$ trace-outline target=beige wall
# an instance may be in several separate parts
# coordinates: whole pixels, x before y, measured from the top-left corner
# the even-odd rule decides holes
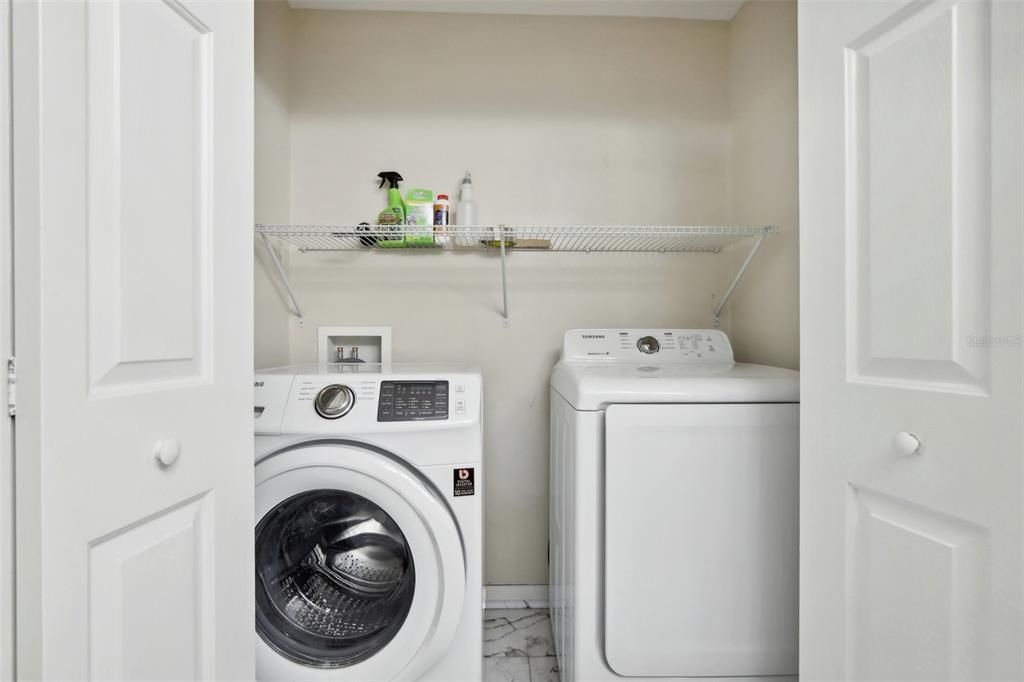
[[[291,11],[283,1],[261,0],[255,3],[255,205],[254,210],[256,223],[287,223],[290,219],[290,126],[288,111],[289,56]],[[254,359],[257,368],[284,365],[289,361],[288,308],[271,260],[263,244],[258,241],[255,245],[255,336]]]
[[[736,102],[728,71],[735,58],[729,23],[664,20],[293,11],[287,104],[290,123],[290,222],[345,223],[373,221],[386,199],[374,181],[378,170],[399,170],[408,180],[404,187],[422,186],[455,194],[464,169],[473,171],[483,221],[508,223],[715,224],[728,223],[739,209],[731,191],[735,159],[731,121]],[[391,325],[397,361],[462,361],[480,365],[486,379],[486,579],[489,584],[547,583],[548,377],[564,331],[573,327],[710,326],[713,295],[720,295],[731,276],[730,255],[596,255],[514,253],[509,260],[511,326],[501,324],[498,259],[479,254],[366,253],[292,254],[289,271],[306,315],[302,328],[293,319],[275,325],[289,328],[290,362],[314,360],[317,325]]]
[[[771,224],[781,228],[780,233],[766,240],[730,304],[725,323],[739,360],[795,368],[799,367],[798,290],[798,221],[796,0],[748,0],[730,24],[730,89],[732,125],[733,220],[740,224]],[[750,246],[743,244],[732,249],[728,256],[733,267],[738,266]]]

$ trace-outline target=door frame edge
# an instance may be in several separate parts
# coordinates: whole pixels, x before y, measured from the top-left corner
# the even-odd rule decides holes
[[[13,273],[13,233],[12,78],[12,53],[11,0],[0,0],[0,80],[0,302],[0,360],[6,375],[6,358],[14,356],[13,339],[14,310]],[[14,436],[13,419],[7,413],[0,416],[0,680],[16,680],[15,631],[15,604],[14,453]],[[8,405],[8,385],[6,380],[3,384],[3,404]]]

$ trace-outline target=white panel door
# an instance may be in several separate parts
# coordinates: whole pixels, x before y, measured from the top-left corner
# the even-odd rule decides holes
[[[1024,152],[1024,6],[1019,2],[925,0],[912,2],[802,2],[799,9],[802,320],[801,675],[804,680],[975,680],[1024,678],[1022,612],[1022,473],[1022,291]]]
[[[605,411],[604,652],[610,667],[620,675],[631,677],[722,677],[796,675],[797,667],[798,405],[794,404],[702,404],[694,405],[612,405]]]
[[[13,32],[16,283],[16,338],[20,389],[17,422],[17,659],[19,678],[52,680],[253,679],[253,662],[252,276],[252,5],[247,2],[168,0],[27,1],[14,3]]]

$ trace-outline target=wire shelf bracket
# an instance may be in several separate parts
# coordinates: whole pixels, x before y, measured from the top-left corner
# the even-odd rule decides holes
[[[281,262],[276,250],[270,243],[265,232],[257,232],[266,249],[269,253],[288,296],[289,301],[294,313],[298,319],[301,327],[304,317],[296,298],[286,271]]]
[[[501,266],[502,308],[503,326],[507,328],[511,325],[509,314],[508,295],[507,268],[506,260],[507,254],[506,240],[503,228],[495,228],[495,236],[499,244]]]
[[[765,228],[757,238],[754,244],[723,297],[713,309],[713,319],[714,327],[718,328],[720,325],[721,312],[727,304],[764,241],[764,240],[771,232],[770,228]]]
[[[497,251],[500,262],[501,294],[501,313],[504,327],[510,327],[509,289],[507,260],[511,252],[547,253],[562,252],[589,253],[719,253],[724,247],[741,240],[755,237],[755,243],[724,295],[712,311],[715,327],[719,327],[721,314],[767,236],[777,231],[776,227],[702,226],[513,226],[503,225],[481,226],[450,226],[444,244],[413,226],[330,225],[257,225],[254,230],[268,251],[286,293],[290,307],[302,326],[303,313],[279,255],[268,238],[272,236],[302,252],[361,251],[390,252]]]

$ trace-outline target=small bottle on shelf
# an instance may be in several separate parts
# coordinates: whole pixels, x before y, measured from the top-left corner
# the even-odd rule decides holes
[[[446,247],[450,244],[449,235],[449,230],[451,211],[449,197],[447,194],[438,194],[434,204],[434,240],[437,245]]]

